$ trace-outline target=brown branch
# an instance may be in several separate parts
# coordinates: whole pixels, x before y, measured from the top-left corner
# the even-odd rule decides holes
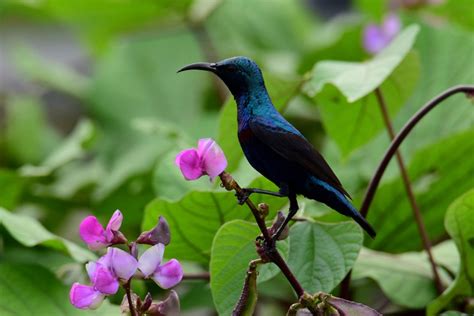
[[[245,202],[251,211],[254,216],[258,226],[261,232],[266,245],[268,245],[271,247],[268,252],[268,257],[270,261],[277,265],[289,282],[295,291],[298,297],[300,297],[304,294],[304,290],[301,285],[277,250],[273,241],[268,231],[264,220],[257,208],[249,198]],[[229,173],[223,172],[220,176],[223,186],[228,190],[234,190],[237,196],[243,196],[244,194],[243,190],[233,178]]]
[[[210,273],[208,272],[202,272],[204,273],[188,274],[184,274],[183,276],[183,280],[204,280],[209,281],[210,279]]]
[[[137,311],[135,310],[135,306],[132,301],[130,285],[131,285],[131,279],[129,279],[123,286],[123,287],[125,290],[131,315],[132,316],[137,316]]]
[[[437,269],[436,263],[432,254],[431,247],[431,243],[425,227],[421,212],[416,200],[408,174],[401,154],[398,149],[395,153],[396,159],[398,164],[409,202],[410,203],[424,248],[427,253],[431,267],[438,295],[443,292],[443,287]],[[376,88],[375,91],[375,95],[377,99],[385,125],[391,141],[395,138],[395,133],[388,111],[386,101],[380,88]]]
[[[376,190],[385,171],[391,159],[397,151],[401,144],[411,131],[418,123],[422,118],[438,105],[451,96],[460,93],[466,93],[471,99],[474,95],[474,86],[470,85],[461,85],[450,88],[431,100],[412,116],[392,141],[383,158],[379,164],[369,184],[360,209],[361,216],[367,217],[368,211],[374,197]],[[341,283],[341,297],[349,299],[350,297],[350,290],[351,270]]]

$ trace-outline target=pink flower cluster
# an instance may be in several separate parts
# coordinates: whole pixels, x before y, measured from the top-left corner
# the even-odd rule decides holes
[[[153,244],[137,259],[137,252],[131,250],[132,254],[110,245],[127,243],[126,239],[119,230],[123,219],[122,213],[118,209],[113,215],[105,229],[94,216],[88,216],[80,223],[80,235],[90,249],[97,250],[108,246],[106,254],[94,262],[86,263],[86,269],[92,285],[85,285],[78,283],[74,283],[70,291],[70,302],[76,307],[82,309],[92,309],[97,308],[106,296],[116,294],[120,285],[128,282],[139,270],[142,277],[151,279],[163,289],[168,289],[178,284],[183,276],[182,267],[178,260],[173,259],[163,264],[163,258],[165,246],[169,241],[169,229],[165,220],[161,216],[156,227],[150,231],[143,233],[136,243]]]

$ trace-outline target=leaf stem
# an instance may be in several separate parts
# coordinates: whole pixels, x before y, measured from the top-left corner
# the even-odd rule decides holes
[[[416,221],[419,232],[424,248],[427,253],[431,267],[437,292],[440,294],[443,292],[443,287],[438,273],[437,268],[431,249],[431,242],[426,230],[421,212],[415,198],[410,180],[407,172],[403,158],[399,150],[396,150],[395,154],[407,195],[409,201]],[[386,101],[380,87],[374,90],[374,92],[378,102],[385,125],[391,141],[395,138],[395,133],[389,114]]]
[[[183,280],[204,280],[209,281],[210,279],[210,273],[208,272],[201,272],[203,273],[188,274],[184,274],[183,276]]]
[[[470,85],[457,85],[446,90],[427,103],[412,116],[393,139],[389,147],[386,151],[373,176],[367,188],[360,210],[362,216],[367,217],[369,209],[381,179],[391,159],[397,151],[399,147],[412,130],[419,122],[423,118],[433,109],[451,96],[462,92],[471,98],[474,96],[474,86]],[[341,296],[345,298],[350,298],[350,292],[351,270],[341,283]]]
[[[474,95],[474,86],[470,85],[458,85],[446,90],[423,106],[419,111],[415,113],[403,127],[393,140],[391,144],[385,153],[382,160],[379,164],[375,173],[371,180],[364,197],[360,212],[365,218],[367,216],[369,208],[373,200],[377,188],[389,162],[401,144],[411,131],[425,115],[429,113],[434,108],[445,100],[453,95],[460,93],[464,93],[470,96]]]

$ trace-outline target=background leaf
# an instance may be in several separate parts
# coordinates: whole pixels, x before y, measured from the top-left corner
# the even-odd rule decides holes
[[[4,209],[0,208],[0,224],[4,226],[11,235],[19,242],[27,247],[31,247],[41,245],[65,252],[67,254],[77,261],[83,262],[96,259],[96,256],[92,253],[63,238],[56,236],[45,229],[39,222],[32,218],[24,215],[11,213]]]
[[[142,227],[145,231],[156,225],[157,220],[160,215],[165,217],[169,223],[172,234],[172,242],[167,246],[166,255],[184,260],[191,260],[205,264],[209,263],[212,241],[215,234],[222,225],[231,220],[238,219],[253,221],[253,216],[246,206],[239,205],[232,192],[214,192],[192,191],[178,201],[173,202],[162,199],[157,199],[151,202],[146,208]],[[266,202],[270,208],[269,219],[273,218],[277,211],[287,203],[287,198],[269,197],[256,194],[250,197],[255,204]],[[260,178],[253,182],[252,187],[274,189],[273,185],[267,180]]]
[[[311,293],[314,293],[319,291],[328,292],[332,291],[344,277],[352,267],[357,257],[362,244],[363,238],[361,230],[354,222],[343,222],[335,224],[331,224],[316,222],[304,222],[298,223],[291,227],[290,234],[290,249],[288,263],[289,266],[305,290]]]
[[[22,264],[0,263],[0,291],[2,294],[0,297],[0,313],[5,316],[28,315],[62,315],[66,316],[75,315],[100,315],[109,316],[116,315],[120,312],[118,306],[113,307],[108,302],[104,302],[102,306],[96,311],[85,311],[77,309],[71,305],[67,297],[70,288],[64,285],[48,270],[38,265],[32,264]]]
[[[387,47],[372,59],[368,61],[360,63],[355,63],[331,61],[323,61],[316,64],[313,70],[313,77],[304,87],[305,91],[311,96],[315,96],[323,88],[325,84],[329,83],[337,87],[346,98],[348,102],[354,102],[365,96],[380,86],[403,60],[413,46],[417,34],[419,30],[419,26],[413,25],[403,30]]]
[[[464,194],[453,202],[446,213],[445,224],[446,229],[455,242],[461,258],[461,265],[458,273],[454,281],[446,291],[438,298],[429,305],[427,315],[436,315],[442,310],[446,308],[449,303],[458,296],[472,297],[474,294],[474,204],[474,188]]]
[[[210,272],[212,276],[210,285],[213,296],[214,303],[219,314],[226,315],[230,315],[233,309],[238,301],[243,288],[245,276],[250,261],[259,258],[255,247],[255,239],[260,233],[257,225],[252,223],[240,220],[234,220],[223,225],[216,234],[213,242],[210,265]],[[259,266],[258,271],[257,282],[260,283],[268,280],[277,274],[279,270],[273,263],[270,263]],[[286,241],[282,241],[276,245],[282,257],[286,259],[288,254],[288,245]]]
[[[327,86],[324,90],[315,97],[315,101],[319,108],[323,119],[324,125],[328,132],[337,143],[344,157],[350,154],[350,153],[368,142],[381,132],[385,127],[378,101],[374,93],[372,93],[350,104],[333,86]],[[419,75],[419,62],[417,53],[410,52],[385,80],[379,87],[387,106],[390,116],[394,117],[411,95],[416,85]],[[361,78],[353,77],[353,81],[363,81]]]
[[[418,152],[412,160],[408,167],[408,172],[415,189],[417,202],[422,212],[424,223],[429,229],[428,234],[432,240],[438,238],[444,234],[444,230],[442,226],[445,211],[448,207],[450,202],[462,193],[474,186],[474,178],[465,176],[474,172],[474,161],[464,158],[471,152],[474,145],[474,130],[472,130],[443,140]],[[401,179],[397,179],[385,184],[378,189],[376,198],[368,215],[368,219],[378,232],[377,239],[366,242],[370,248],[392,252],[397,252],[421,249],[421,243],[411,209],[405,196],[404,188]]]

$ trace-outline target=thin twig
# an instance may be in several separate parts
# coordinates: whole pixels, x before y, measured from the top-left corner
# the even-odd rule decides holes
[[[209,281],[210,279],[210,273],[208,272],[202,272],[204,273],[188,274],[184,274],[183,276],[183,280],[205,280]]]
[[[431,243],[425,227],[421,212],[414,195],[412,187],[401,153],[397,150],[395,154],[407,195],[408,199],[410,203],[424,248],[427,253],[431,267],[438,296],[443,292],[443,287],[437,269],[436,263],[432,254],[431,247]],[[393,126],[389,116],[386,101],[380,88],[375,89],[375,95],[377,99],[385,125],[391,141],[395,138],[395,134]]]
[[[132,316],[137,316],[137,311],[136,313],[135,307],[132,301],[130,286],[131,284],[131,279],[129,279],[123,286],[124,290],[125,289],[128,302],[131,315]]]
[[[431,100],[412,116],[395,137],[392,141],[383,158],[379,164],[369,184],[360,209],[361,216],[367,217],[368,211],[374,197],[376,190],[385,171],[391,159],[397,151],[399,147],[404,140],[421,119],[439,104],[451,96],[460,93],[464,93],[471,97],[474,95],[474,86],[470,85],[461,85],[450,88]],[[341,283],[341,297],[348,299],[350,299],[350,292],[351,270]]]
[[[267,245],[272,245],[273,249],[269,258],[275,265],[277,265],[289,282],[295,291],[298,297],[300,297],[304,294],[304,290],[301,285],[277,250],[268,231],[264,220],[255,206],[252,201],[248,198],[245,202],[250,209],[255,218],[255,219],[260,230]],[[238,196],[242,196],[244,193],[242,189],[234,179],[228,173],[224,172],[220,176],[222,182],[224,186],[227,190],[234,190]]]

